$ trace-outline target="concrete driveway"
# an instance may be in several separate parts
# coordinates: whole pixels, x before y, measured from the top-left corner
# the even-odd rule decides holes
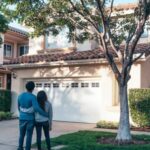
[[[1,121],[0,124],[0,150],[15,150],[17,149],[18,141],[18,121],[17,119],[15,120],[5,121]],[[54,121],[53,124],[53,128],[50,134],[52,138],[60,135],[75,132],[81,130],[91,130],[97,125],[93,124],[79,123],[62,122]],[[34,130],[33,138],[32,142],[35,143],[35,132]]]

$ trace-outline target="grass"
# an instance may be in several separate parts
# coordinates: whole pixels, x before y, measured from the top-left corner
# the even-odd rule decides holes
[[[150,150],[150,144],[140,145],[131,145],[121,146],[109,144],[101,144],[97,143],[97,138],[104,137],[114,137],[115,139],[116,134],[112,133],[105,132],[89,131],[80,131],[78,132],[64,135],[51,139],[52,146],[61,145],[68,145],[60,150]],[[146,141],[150,141],[150,136],[142,135],[136,135],[132,137],[135,139],[137,139]],[[45,142],[42,143],[43,148],[45,148]]]

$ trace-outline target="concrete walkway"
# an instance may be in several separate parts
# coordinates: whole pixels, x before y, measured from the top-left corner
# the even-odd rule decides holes
[[[8,121],[1,121],[0,124],[0,150],[15,150],[17,149],[18,141],[18,120],[12,120]],[[79,123],[59,122],[55,121],[53,123],[53,128],[51,134],[50,132],[51,137],[55,137],[61,135],[69,133],[72,133],[81,130],[101,131],[112,132],[116,132],[116,130],[104,129],[98,129],[94,127],[97,125],[93,124]],[[150,133],[148,132],[140,132],[132,131],[132,134],[143,134],[150,135]],[[35,131],[34,131],[32,143],[35,143]]]
[[[0,150],[15,150],[17,149],[18,141],[18,120],[11,120],[9,121],[0,121]],[[50,132],[51,137],[55,137],[61,135],[74,132],[81,130],[90,130],[94,128],[95,126],[95,124],[76,123],[60,122],[54,121],[53,124],[53,128],[51,134]],[[35,131],[34,131],[32,143],[35,143]]]

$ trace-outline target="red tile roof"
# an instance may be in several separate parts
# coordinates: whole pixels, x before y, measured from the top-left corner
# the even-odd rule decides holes
[[[26,31],[24,31],[20,29],[10,26],[9,25],[9,30],[17,33],[24,36],[28,37],[29,35],[30,34]]]
[[[119,11],[120,10],[126,10],[133,9],[133,10],[139,5],[136,3],[129,3],[125,4],[120,4],[116,6],[114,6],[114,9]]]
[[[23,56],[16,58],[13,59],[9,61],[4,63],[5,65],[22,64],[32,64],[40,62],[51,62],[60,61],[64,61],[77,60],[75,61],[81,60],[94,59],[98,59],[105,58],[105,55],[103,51],[99,49],[94,49],[96,50],[80,51],[76,51],[68,53],[56,53],[50,54],[52,53],[47,54],[43,54],[31,55]],[[150,44],[146,43],[148,44],[139,44],[136,46],[136,50],[135,53],[140,53],[145,51],[145,54],[148,55],[150,54]],[[123,50],[124,48],[124,46],[122,46],[121,45],[120,50]],[[112,49],[111,48],[110,51],[112,51],[112,55],[113,53]],[[146,51],[144,50],[149,49]]]
[[[9,73],[10,75],[11,71],[7,69],[2,66],[0,66],[0,73],[4,73],[2,74]]]

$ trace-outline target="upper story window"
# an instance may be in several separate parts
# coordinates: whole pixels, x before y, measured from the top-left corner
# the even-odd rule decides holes
[[[68,37],[69,29],[66,27],[62,29],[57,36],[54,36],[50,34],[48,35],[46,35],[46,39],[45,43],[46,49],[55,49],[60,48],[58,49],[62,48],[66,48],[73,47],[73,42],[69,41]]]
[[[12,45],[8,44],[4,44],[4,57],[12,57]]]
[[[28,45],[21,45],[19,48],[19,56],[20,56],[24,55],[28,53],[29,49]]]

